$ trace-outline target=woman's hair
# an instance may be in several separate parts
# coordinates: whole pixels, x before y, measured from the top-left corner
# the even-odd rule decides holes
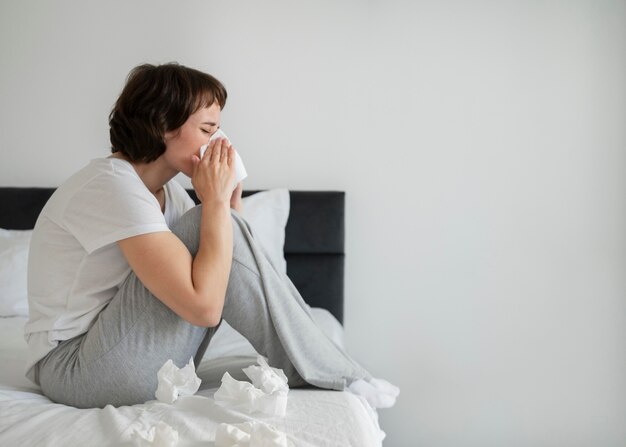
[[[133,162],[152,162],[164,153],[166,146],[164,140],[164,132],[173,131],[180,128],[190,116],[202,107],[208,107],[217,102],[222,110],[225,105],[227,97],[226,89],[217,79],[210,75],[175,63],[157,65],[144,64],[136,67],[129,73],[126,84],[109,116],[111,149],[113,153],[120,152]]]

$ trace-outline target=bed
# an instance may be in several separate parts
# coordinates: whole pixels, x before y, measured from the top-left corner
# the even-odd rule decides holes
[[[25,262],[24,254],[29,234],[41,209],[54,190],[50,188],[24,188],[0,187],[0,227],[2,234],[0,249],[0,299],[4,305],[0,326],[0,445],[75,446],[98,445],[151,445],[136,436],[163,422],[178,432],[178,446],[215,446],[215,435],[220,423],[235,424],[259,420],[285,434],[290,446],[380,446],[385,435],[380,429],[376,412],[364,399],[351,393],[307,388],[289,390],[285,417],[252,415],[221,406],[212,398],[226,371],[236,378],[243,381],[242,367],[256,362],[256,353],[246,340],[227,324],[220,327],[201,363],[195,368],[203,383],[196,395],[182,397],[172,404],[150,401],[144,404],[117,408],[110,406],[100,409],[78,409],[54,403],[41,394],[40,390],[24,377],[27,346],[22,334],[25,320],[23,299],[13,298],[24,294]],[[244,191],[244,215],[263,242],[277,250],[288,275],[312,309],[313,315],[326,334],[339,344],[343,344],[344,214],[344,192],[270,190],[270,191]],[[22,243],[22,254],[12,245]]]

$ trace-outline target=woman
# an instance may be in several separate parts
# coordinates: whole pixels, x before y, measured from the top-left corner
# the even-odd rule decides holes
[[[198,150],[220,126],[220,114],[228,97],[225,88],[213,76],[176,64],[142,65],[133,69],[110,115],[111,157],[94,160],[60,186],[43,209],[34,230],[29,259],[29,293],[30,317],[25,330],[31,356],[27,375],[52,400],[81,408],[137,404],[154,398],[159,368],[170,358],[181,368],[193,356],[198,364],[222,317],[243,334],[271,365],[283,369],[292,387],[309,383],[323,388],[341,389],[358,379],[371,379],[368,373],[325,337],[315,325],[300,295],[286,276],[276,272],[260,250],[240,214],[242,185],[234,187],[234,149],[225,139],[212,140],[202,160]],[[190,177],[201,204],[198,208],[172,178],[180,172]]]

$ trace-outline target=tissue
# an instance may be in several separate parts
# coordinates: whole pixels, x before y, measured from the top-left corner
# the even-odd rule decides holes
[[[158,384],[155,396],[159,401],[171,404],[175,402],[179,395],[192,395],[198,390],[202,380],[196,374],[193,359],[192,357],[188,364],[184,367],[180,369],[174,365],[171,359],[166,362],[160,369],[157,374]]]
[[[136,446],[145,447],[151,446],[154,447],[173,447],[177,445],[179,440],[178,432],[164,422],[159,422],[154,426],[150,427],[148,430],[142,429],[137,429],[132,433],[131,437]]]
[[[223,423],[219,425],[216,432],[215,447],[288,447],[287,438],[285,434],[266,424],[257,421],[253,421],[234,425]]]
[[[252,365],[246,368],[243,368],[243,372],[251,379],[253,385],[269,395],[276,392],[283,392],[287,393],[289,389],[288,384],[288,379],[281,369],[270,367],[265,358],[259,355],[256,362],[260,365]]]
[[[263,356],[258,356],[257,361],[260,366],[254,365],[243,369],[244,373],[251,379],[252,383],[236,380],[227,372],[223,375],[221,386],[214,394],[214,398],[217,403],[223,406],[239,410],[250,414],[257,413],[274,416],[282,416],[286,414],[288,388],[287,379],[282,370],[270,367]]]
[[[235,149],[234,156],[235,177],[233,189],[236,188],[237,184],[247,177],[247,172],[242,160],[237,151]],[[210,137],[209,142],[217,138],[224,138],[230,143],[229,139],[224,132],[220,128]],[[202,159],[209,145],[207,144],[200,147],[199,157]]]
[[[272,416],[283,416],[286,414],[287,396],[286,392],[268,394],[248,382],[235,380],[227,371],[222,378],[222,383],[219,389],[215,392],[214,397],[215,401],[220,405],[247,413],[260,413]]]

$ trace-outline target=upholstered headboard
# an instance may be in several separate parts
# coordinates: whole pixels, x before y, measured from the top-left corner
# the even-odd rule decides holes
[[[286,237],[284,249],[288,275],[307,303],[312,306],[326,308],[341,322],[343,322],[344,300],[344,242],[345,228],[344,223],[345,193],[337,191],[290,191],[290,214],[286,229]],[[54,190],[53,188],[0,187],[0,228],[13,229],[32,229],[39,213]],[[247,196],[259,191],[244,191],[243,195]],[[197,201],[194,193],[190,190],[190,195]]]

